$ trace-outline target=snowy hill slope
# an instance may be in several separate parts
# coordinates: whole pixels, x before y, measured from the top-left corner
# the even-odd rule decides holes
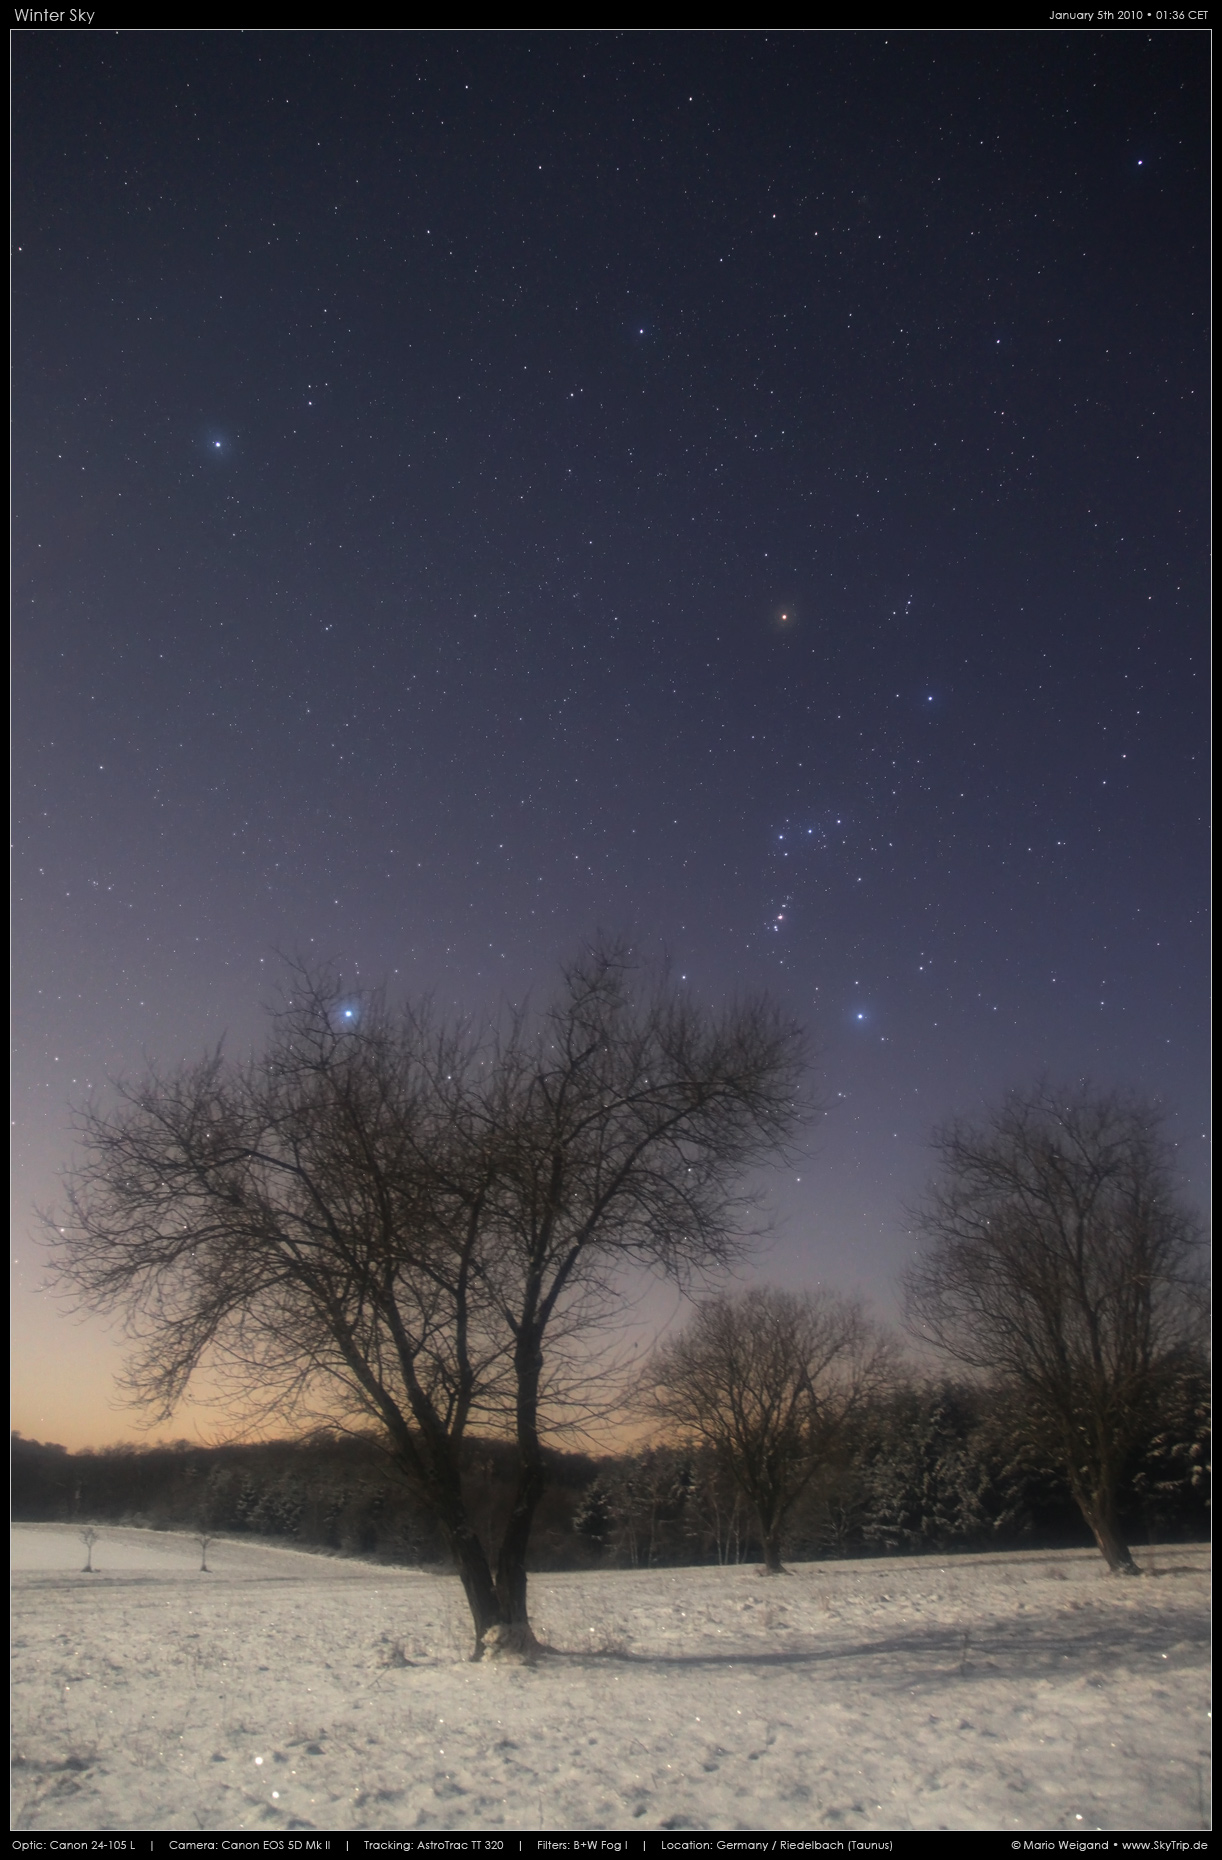
[[[12,1530],[15,1636],[13,1826],[24,1829],[610,1829],[1199,1828],[1208,1823],[1208,1549],[1196,1545],[1143,1553],[1148,1580],[1112,1580],[1088,1551],[809,1564],[771,1581],[750,1568],[583,1573],[532,1578],[535,1628],[557,1651],[534,1668],[466,1662],[470,1629],[458,1580],[225,1540],[209,1547],[209,1575],[191,1538],[105,1527],[93,1552],[97,1575],[82,1575],[83,1547],[71,1526],[21,1525]]]

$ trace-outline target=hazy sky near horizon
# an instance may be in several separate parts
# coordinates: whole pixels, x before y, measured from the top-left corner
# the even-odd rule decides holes
[[[546,987],[558,961],[599,928],[631,934],[707,997],[766,987],[812,1028],[826,1113],[807,1164],[777,1176],[765,1277],[861,1289],[890,1313],[932,1125],[1041,1074],[1134,1088],[1166,1103],[1192,1194],[1205,1194],[1206,1029],[1208,37],[1196,34],[289,34],[176,32],[14,39],[14,1426],[76,1447],[133,1431],[114,1399],[115,1341],[97,1319],[71,1320],[46,1296],[31,1203],[51,1204],[71,1149],[68,1106],[120,1074],[258,1040],[281,949],[334,958],[352,978],[472,1011]],[[209,1432],[216,1418],[187,1409],[166,1433]]]

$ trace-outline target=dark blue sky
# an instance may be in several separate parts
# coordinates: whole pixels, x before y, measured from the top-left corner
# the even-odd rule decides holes
[[[350,974],[474,1009],[534,988],[595,928],[632,933],[708,996],[764,985],[813,1027],[827,1115],[809,1164],[779,1180],[769,1277],[860,1286],[887,1307],[931,1125],[1041,1073],[1130,1086],[1168,1102],[1195,1192],[1204,1186],[1208,40],[1205,35],[249,35],[184,33],[15,40],[16,1188],[19,1425],[46,1438],[111,1439],[126,1423],[96,1405],[112,1358],[41,1299],[27,1213],[68,1154],[67,1099],[112,1074],[256,1039],[279,948],[336,957]]]

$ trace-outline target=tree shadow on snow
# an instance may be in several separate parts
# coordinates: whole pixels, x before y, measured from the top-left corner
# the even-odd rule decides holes
[[[583,1666],[604,1667],[608,1664],[667,1669],[761,1669],[824,1667],[873,1659],[912,1661],[917,1672],[951,1672],[964,1678],[998,1676],[1001,1671],[1046,1672],[1093,1666],[1151,1665],[1168,1660],[1167,1671],[1202,1665],[1209,1660],[1210,1630],[1206,1613],[1194,1611],[1170,1621],[1125,1624],[1054,1622],[944,1626],[849,1643],[810,1644],[763,1650],[647,1652],[625,1648],[553,1650],[552,1657]]]

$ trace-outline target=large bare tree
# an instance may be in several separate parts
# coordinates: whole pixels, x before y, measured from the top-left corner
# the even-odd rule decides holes
[[[645,1405],[678,1436],[694,1439],[713,1451],[757,1516],[767,1572],[781,1574],[781,1541],[785,1522],[797,1500],[841,1452],[852,1423],[889,1377],[893,1351],[856,1302],[829,1291],[796,1294],[760,1287],[734,1297],[720,1296],[701,1301],[686,1329],[656,1352]]]
[[[906,1274],[907,1310],[912,1329],[955,1361],[1007,1386],[1018,1399],[1039,1444],[1061,1471],[1111,1571],[1133,1572],[1136,1568],[1118,1516],[1123,1478],[1133,1455],[1149,1443],[1166,1388],[1197,1355],[1205,1337],[1200,1222],[1176,1190],[1173,1153],[1156,1109],[1132,1097],[1044,1085],[1011,1093],[979,1123],[955,1122],[934,1137],[942,1168],[914,1220],[928,1246]]]
[[[571,964],[551,1007],[482,1034],[437,1024],[427,1010],[349,999],[326,977],[297,972],[262,1057],[237,1065],[218,1054],[172,1074],[153,1073],[79,1116],[80,1162],[69,1178],[66,1210],[49,1223],[62,1279],[86,1308],[122,1312],[131,1337],[129,1392],[156,1416],[168,1416],[202,1366],[231,1377],[246,1413],[350,1415],[374,1424],[401,1472],[434,1513],[452,1550],[472,1612],[477,1658],[487,1643],[531,1649],[525,1555],[545,1481],[544,1427],[572,1397],[626,1270],[648,1268],[683,1285],[732,1261],[745,1241],[744,1172],[784,1152],[801,1119],[802,1035],[763,1000],[706,1012],[611,949]],[[467,1512],[460,1475],[463,1440],[476,1429],[512,1435],[519,1451],[516,1495],[500,1544],[485,1545]]]

